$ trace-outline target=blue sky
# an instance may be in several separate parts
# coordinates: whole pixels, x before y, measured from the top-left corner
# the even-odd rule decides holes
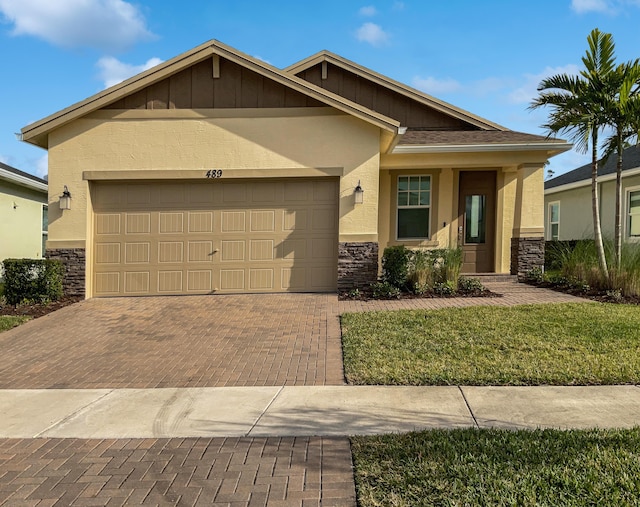
[[[0,92],[4,102],[0,116],[0,161],[39,176],[46,174],[46,152],[17,140],[14,134],[26,125],[81,100],[148,67],[182,53],[212,38],[283,68],[324,48],[509,128],[532,133],[544,133],[539,127],[545,120],[545,111],[529,112],[527,108],[542,77],[561,72],[578,72],[587,45],[586,37],[595,26],[614,35],[619,62],[639,57],[640,0],[539,0],[535,2],[515,0],[364,0],[325,0],[318,2],[299,0],[187,0],[0,0]],[[587,162],[589,158],[573,151],[553,159],[550,167],[557,175]]]

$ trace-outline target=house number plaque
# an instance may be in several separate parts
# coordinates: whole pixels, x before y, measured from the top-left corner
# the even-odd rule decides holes
[[[213,179],[221,178],[223,173],[224,172],[220,169],[216,170],[209,170],[205,173],[206,177],[206,178]]]

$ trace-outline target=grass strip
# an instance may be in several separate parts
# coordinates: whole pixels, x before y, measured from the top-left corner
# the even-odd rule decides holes
[[[628,430],[544,430],[526,431],[464,429],[460,430],[436,430],[397,435],[352,437],[352,446],[359,507],[388,506],[453,506],[476,505],[509,506],[573,506],[596,505],[638,506],[640,498],[640,428]]]
[[[344,364],[346,379],[352,384],[389,385],[605,385],[640,383],[640,308],[636,306],[592,303],[568,303],[494,307],[450,308],[445,309],[355,313],[342,315]]]
[[[0,316],[0,332],[5,331],[12,328],[17,326],[29,320],[29,317],[21,316]]]

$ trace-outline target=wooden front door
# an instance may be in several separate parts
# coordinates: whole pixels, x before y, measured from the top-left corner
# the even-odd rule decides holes
[[[463,250],[463,258],[462,273],[485,273],[494,271],[496,177],[496,171],[461,171],[459,181],[459,243]]]

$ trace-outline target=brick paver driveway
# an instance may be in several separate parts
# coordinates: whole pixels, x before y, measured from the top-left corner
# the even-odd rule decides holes
[[[0,365],[0,389],[69,388],[132,388],[291,385],[337,385],[343,383],[340,336],[336,296],[329,294],[295,294],[269,295],[244,295],[129,298],[95,299],[84,301],[0,334],[2,361]]]

